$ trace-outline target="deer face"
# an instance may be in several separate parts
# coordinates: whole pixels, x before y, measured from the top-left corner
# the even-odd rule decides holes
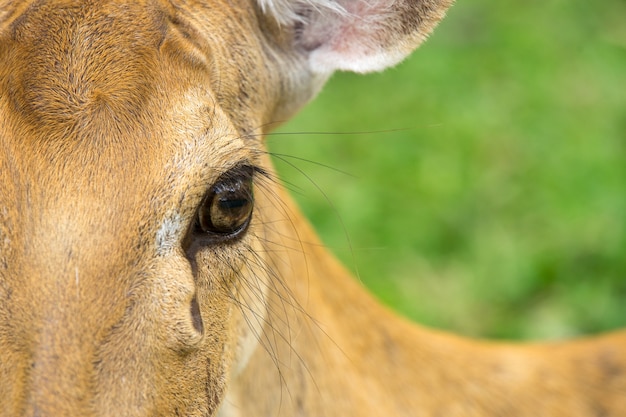
[[[0,346],[2,350],[0,396],[9,400],[11,415],[90,415],[97,409],[108,415],[209,415],[219,402],[233,357],[237,355],[238,290],[248,274],[261,284],[264,278],[259,246],[259,217],[254,214],[253,183],[258,177],[261,150],[258,127],[263,123],[262,114],[245,96],[259,97],[265,80],[244,67],[262,65],[255,54],[232,58],[227,47],[258,50],[243,37],[218,36],[210,46],[194,29],[191,19],[155,4],[36,4],[4,24],[2,44],[1,157],[2,245],[0,277]],[[222,14],[207,14],[203,24],[220,26],[220,32],[237,31],[236,13]]]

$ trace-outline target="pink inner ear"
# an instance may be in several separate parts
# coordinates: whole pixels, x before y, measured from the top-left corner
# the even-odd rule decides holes
[[[304,27],[299,42],[304,49],[311,52],[310,61],[314,72],[327,73],[336,70],[348,70],[360,72],[376,71],[394,63],[384,64],[386,54],[382,47],[381,42],[384,37],[384,23],[389,7],[381,7],[380,1],[369,5],[364,1],[353,1],[344,3],[346,14],[328,13],[314,13]]]
[[[299,39],[300,46],[310,52],[310,63],[313,71],[320,73],[328,73],[338,70],[361,72],[378,71],[398,63],[415,48],[423,36],[415,36],[421,29],[417,27],[412,29],[413,33],[407,33],[407,28],[402,26],[402,13],[423,13],[418,6],[408,7],[403,1],[357,0],[348,1],[342,0],[341,5],[346,13],[331,11],[319,12],[312,10],[302,28]],[[399,4],[404,5],[405,9],[400,8]]]

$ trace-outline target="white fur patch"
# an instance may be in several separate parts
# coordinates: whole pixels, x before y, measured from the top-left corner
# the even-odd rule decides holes
[[[290,0],[258,0],[260,6],[263,12],[274,17],[278,23],[285,25],[289,25],[302,20],[305,17],[298,13],[304,10],[311,9],[322,15],[329,13],[345,15],[346,12],[339,2],[332,0],[302,0],[298,1]]]
[[[155,240],[157,253],[162,254],[170,251],[177,246],[180,240],[180,236],[183,231],[183,220],[178,212],[164,219],[156,233],[156,237]]]
[[[336,70],[347,71],[352,71],[358,73],[364,73],[380,71],[397,64],[403,60],[407,54],[400,51],[381,51],[383,50],[361,51],[355,46],[354,51],[342,52],[338,52],[329,48],[321,48],[312,52],[309,57],[310,66],[313,71],[317,73],[331,73]]]

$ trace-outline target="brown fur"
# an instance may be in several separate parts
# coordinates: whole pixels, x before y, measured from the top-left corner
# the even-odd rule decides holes
[[[315,73],[298,45],[298,36],[248,0],[148,1],[0,1],[0,416],[389,416],[626,416],[626,336],[624,332],[564,343],[529,345],[498,344],[464,339],[413,325],[389,312],[366,293],[323,248],[304,218],[273,176],[261,137],[278,121],[282,121],[312,97],[329,74]],[[226,172],[243,163],[256,165],[270,174],[257,174],[255,211],[248,231],[236,240],[205,245],[189,233],[205,193]],[[376,37],[385,50],[396,48],[394,58],[417,46],[442,15],[449,2],[397,1]]]

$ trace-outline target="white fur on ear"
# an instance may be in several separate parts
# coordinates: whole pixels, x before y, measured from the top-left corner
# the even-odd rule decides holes
[[[301,23],[305,20],[305,16],[301,12],[305,10],[313,10],[322,15],[328,13],[344,14],[346,13],[342,6],[334,0],[258,0],[261,10],[265,13],[274,17],[278,23],[284,26],[290,26],[297,22]]]
[[[360,73],[377,72],[393,66],[401,62],[407,55],[399,52],[379,51],[355,51],[349,54],[341,53],[331,50],[320,49],[313,51],[310,55],[309,60],[312,70],[317,73],[330,73],[336,70]]]
[[[294,38],[294,52],[307,55],[311,72],[321,74],[329,74],[337,70],[361,72],[379,71],[398,63],[407,56],[423,41],[444,15],[453,0],[258,0],[261,8],[267,14],[273,16],[283,29],[291,31]]]

